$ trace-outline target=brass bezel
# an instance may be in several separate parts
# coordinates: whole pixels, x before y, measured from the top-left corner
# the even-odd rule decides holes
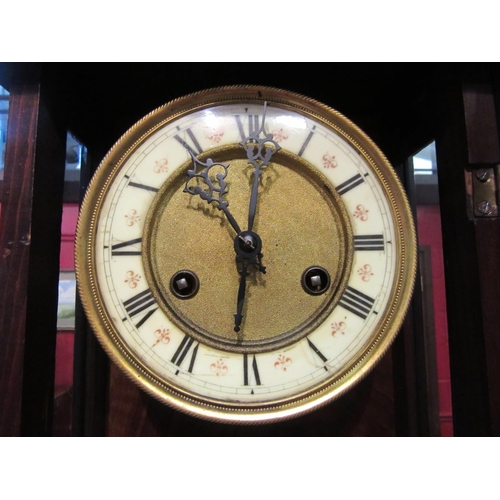
[[[89,321],[98,339],[107,353],[129,378],[155,398],[184,412],[214,421],[238,423],[256,423],[282,420],[306,413],[338,397],[367,375],[390,347],[404,319],[410,301],[415,279],[417,257],[415,229],[408,201],[400,182],[386,158],[374,143],[353,123],[338,112],[319,102],[298,94],[274,88],[255,86],[229,86],[198,92],[175,100],[150,113],[127,131],[113,147],[102,161],[88,188],[81,210],[77,228],[75,258],[75,265],[79,292]],[[196,110],[222,103],[234,103],[243,101],[266,102],[299,112],[322,123],[343,137],[364,157],[383,186],[395,226],[396,236],[397,276],[386,310],[379,313],[380,318],[366,347],[344,370],[330,379],[294,396],[263,404],[235,404],[196,395],[172,386],[154,373],[129,351],[119,337],[103,305],[95,272],[94,243],[98,216],[108,189],[124,161],[147,136],[170,121]]]

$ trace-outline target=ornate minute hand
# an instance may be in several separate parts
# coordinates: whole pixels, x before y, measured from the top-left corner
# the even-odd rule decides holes
[[[187,180],[183,191],[192,195],[199,195],[201,198],[209,203],[215,202],[219,210],[223,211],[232,227],[233,227],[237,234],[241,233],[241,230],[228,208],[229,203],[222,197],[228,192],[225,180],[227,174],[228,164],[216,163],[209,157],[205,163],[199,160],[190,152],[193,162],[193,168],[187,171]],[[209,171],[214,167],[222,167],[225,173],[219,173],[215,175],[219,185],[219,188],[215,185],[209,175]],[[189,185],[193,178],[201,178],[209,190],[205,190],[201,185]],[[200,166],[201,170],[197,171]]]
[[[274,154],[281,149],[277,142],[273,140],[273,135],[266,132],[265,127],[265,122],[267,102],[264,102],[264,108],[262,122],[260,128],[252,132],[240,143],[245,149],[247,153],[248,163],[254,166],[254,176],[250,200],[248,223],[248,231],[252,231],[257,207],[259,178],[261,174],[261,168],[268,166],[271,159]]]
[[[281,149],[277,142],[273,138],[272,134],[268,134],[265,129],[265,121],[267,102],[265,102],[261,126],[258,130],[253,131],[240,143],[246,150],[248,162],[254,167],[253,173],[254,177],[251,191],[248,222],[248,230],[242,232],[236,221],[228,209],[228,202],[222,198],[227,192],[225,179],[229,165],[221,163],[216,163],[210,158],[204,163],[199,160],[190,152],[193,162],[193,168],[187,171],[188,177],[184,191],[192,195],[198,195],[209,203],[215,202],[219,210],[223,211],[231,225],[237,233],[234,243],[237,266],[242,266],[239,270],[240,278],[237,301],[237,311],[235,315],[235,331],[240,332],[243,317],[242,313],[245,299],[247,270],[250,265],[254,265],[264,274],[266,270],[262,263],[262,242],[258,234],[252,231],[257,209],[259,179],[262,167],[268,166],[273,155]],[[209,174],[210,169],[216,166],[223,167],[224,173],[215,174],[219,188],[215,185]],[[189,185],[193,178],[200,178],[208,189],[204,189],[201,185]]]

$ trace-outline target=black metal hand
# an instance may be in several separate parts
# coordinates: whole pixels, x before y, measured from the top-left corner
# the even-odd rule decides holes
[[[185,185],[184,192],[194,195],[199,195],[201,198],[209,203],[215,202],[219,210],[223,211],[234,230],[239,234],[241,230],[228,208],[229,203],[222,198],[228,192],[225,180],[229,166],[228,164],[216,163],[209,157],[205,163],[197,159],[190,150],[190,152],[193,162],[193,168],[187,171],[188,178]],[[216,186],[209,174],[210,170],[214,167],[222,167],[225,173],[219,173],[215,175],[219,187]],[[206,191],[201,185],[189,185],[193,178],[199,178],[204,182],[208,189]],[[198,170],[199,166],[202,169]]]
[[[242,311],[244,303],[246,288],[246,278],[248,275],[247,269],[248,265],[248,260],[244,260],[242,268],[239,287],[237,301],[237,312],[234,316],[235,320],[235,324],[234,331],[239,333],[241,324],[243,318]]]
[[[267,104],[265,101],[262,122],[260,128],[254,131],[240,143],[245,149],[247,153],[248,163],[254,166],[254,175],[251,193],[248,220],[248,231],[252,230],[256,214],[258,195],[258,185],[262,167],[266,167],[275,153],[281,149],[277,142],[273,140],[273,135],[265,132],[265,120]]]
[[[235,320],[235,324],[234,331],[239,332],[243,317],[242,312],[245,298],[246,288],[246,279],[248,275],[248,265],[256,265],[261,273],[266,274],[266,268],[262,266],[261,261],[263,256],[261,252],[262,242],[259,236],[255,233],[251,231],[244,231],[236,236],[234,243],[234,247],[237,255],[236,260],[237,266],[241,265],[240,276],[240,281],[237,300],[237,312],[234,316]]]
[[[237,233],[234,243],[236,254],[236,261],[240,274],[240,280],[237,301],[237,311],[234,316],[235,322],[234,332],[239,332],[241,328],[246,290],[246,279],[249,274],[248,267],[253,264],[265,275],[266,269],[262,264],[262,242],[258,234],[252,231],[257,210],[259,180],[262,168],[268,166],[273,155],[281,149],[271,134],[265,132],[265,119],[267,103],[265,101],[262,122],[260,128],[252,132],[240,143],[246,150],[248,161],[254,168],[253,175],[254,175],[250,199],[248,222],[248,231],[242,231],[228,208],[229,203],[222,198],[228,192],[225,180],[229,164],[216,163],[209,157],[205,163],[199,160],[190,152],[193,162],[193,168],[187,171],[187,179],[184,191],[192,195],[198,195],[209,203],[215,202],[219,210],[223,211],[231,225]],[[209,173],[213,167],[222,167],[224,172],[211,177]],[[207,188],[192,183],[193,178],[200,178]]]

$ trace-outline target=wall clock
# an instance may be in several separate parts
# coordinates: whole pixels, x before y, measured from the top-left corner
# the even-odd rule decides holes
[[[389,163],[370,139],[344,116],[317,101],[280,89],[251,86],[233,86],[199,92],[170,102],[139,121],[115,145],[101,163],[89,187],[80,214],[77,233],[76,264],[79,292],[91,325],[107,353],[132,380],[156,398],[180,410],[207,419],[228,422],[255,423],[284,419],[303,414],[338,397],[363,378],[388,349],[404,318],[414,283],[416,259],[414,226],[406,197]]]

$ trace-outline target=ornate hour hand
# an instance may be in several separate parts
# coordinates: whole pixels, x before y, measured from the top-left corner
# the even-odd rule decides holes
[[[205,163],[196,158],[190,150],[190,152],[193,162],[193,168],[187,171],[188,178],[185,185],[184,192],[194,195],[198,195],[209,204],[215,202],[219,210],[223,211],[232,227],[233,227],[238,234],[242,231],[228,208],[229,203],[222,198],[228,192],[225,180],[229,166],[228,164],[218,163],[215,162],[209,157]],[[223,167],[224,173],[220,172],[215,175],[218,185],[217,187],[210,176],[209,172],[213,168]],[[206,191],[201,185],[190,185],[193,178],[200,178],[207,187]]]
[[[256,213],[258,196],[258,185],[262,167],[266,167],[275,153],[281,149],[277,142],[273,139],[273,135],[266,132],[265,125],[267,102],[264,102],[264,108],[261,126],[259,129],[252,132],[240,143],[245,149],[247,154],[248,163],[254,166],[254,175],[250,201],[248,221],[248,231],[252,230]]]
[[[210,157],[203,163],[190,151],[193,164],[192,169],[188,170],[184,191],[192,195],[197,195],[209,203],[216,203],[218,209],[224,212],[229,222],[237,234],[233,244],[236,254],[236,261],[240,275],[240,281],[237,300],[237,311],[234,316],[235,320],[234,331],[239,332],[241,328],[246,291],[246,280],[249,266],[255,266],[265,275],[266,269],[262,264],[262,241],[258,234],[252,231],[257,209],[259,178],[263,167],[268,166],[274,154],[281,149],[277,142],[273,140],[273,135],[266,132],[265,125],[267,102],[265,102],[262,120],[260,128],[251,132],[240,144],[244,147],[247,155],[248,163],[254,167],[253,175],[254,175],[250,199],[248,222],[248,231],[242,231],[227,207],[229,203],[222,197],[228,193],[226,179],[229,164],[215,163]],[[216,166],[220,171],[211,176],[209,171]],[[193,179],[200,179],[200,184],[194,184]]]

